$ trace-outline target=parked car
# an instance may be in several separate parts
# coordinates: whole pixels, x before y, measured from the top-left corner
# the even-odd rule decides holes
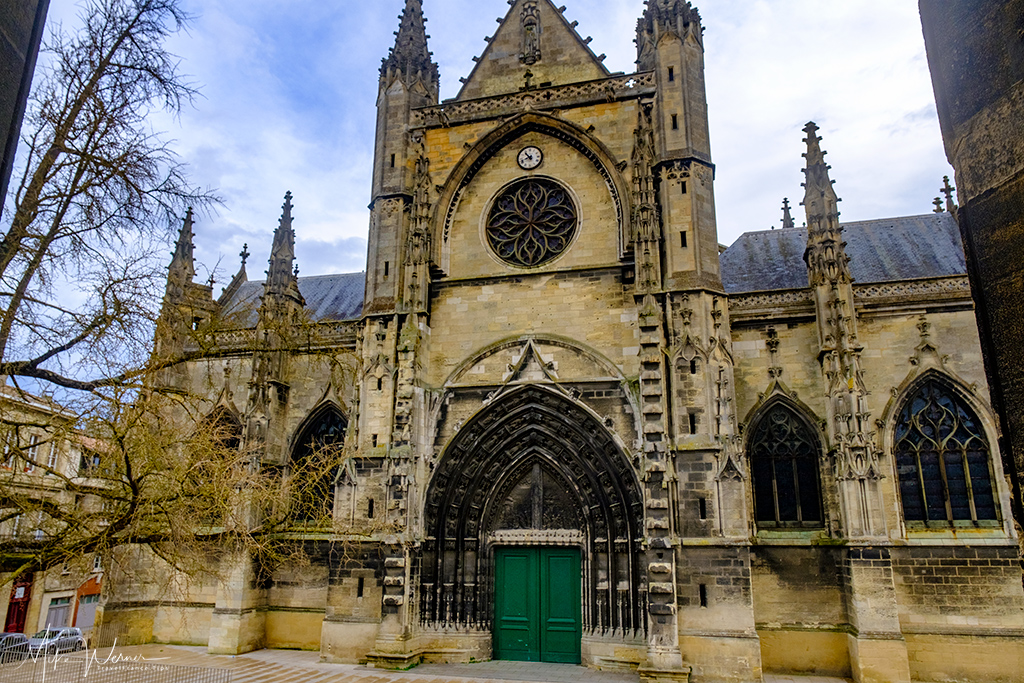
[[[21,661],[29,657],[30,651],[29,639],[24,633],[14,633],[2,632],[0,635],[0,664]]]
[[[29,648],[31,656],[45,655],[78,651],[84,649],[86,644],[80,629],[75,627],[66,627],[62,628],[48,628],[38,632],[29,639]]]

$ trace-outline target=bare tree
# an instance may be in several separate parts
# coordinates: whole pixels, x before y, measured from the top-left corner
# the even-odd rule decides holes
[[[16,389],[0,387],[0,437],[7,466],[0,468],[0,571],[4,581],[98,555],[137,558],[141,546],[185,576],[215,570],[218,549],[244,549],[267,567],[302,549],[295,537],[338,536],[330,505],[335,481],[351,463],[340,444],[316,444],[302,460],[282,469],[264,465],[243,444],[240,416],[218,411],[210,396],[161,383],[167,372],[219,351],[219,335],[231,321],[216,320],[192,330],[174,354],[150,354],[166,276],[165,250],[185,208],[210,206],[217,198],[192,186],[168,142],[150,128],[151,114],[161,110],[176,115],[197,95],[193,86],[178,73],[178,59],[166,51],[165,40],[190,22],[179,0],[86,0],[78,34],[55,33],[49,41],[26,123],[24,162],[17,191],[9,198],[0,248],[0,375],[12,378]],[[270,337],[303,346],[306,355],[319,353],[335,374],[353,373],[351,359],[340,358],[317,339],[317,326],[306,318]],[[25,381],[61,391],[60,407],[20,390]],[[44,456],[48,446],[79,454],[64,462]],[[114,573],[139,579],[129,560]],[[278,352],[258,347],[253,336],[251,352]],[[351,377],[337,376],[338,385],[351,384]]]
[[[235,415],[212,408],[207,398],[176,392],[148,391],[141,393],[126,385],[93,392],[92,406],[79,402],[86,412],[76,415],[52,403],[39,407],[40,402],[8,389],[0,403],[0,440],[6,445],[0,468],[0,572],[5,572],[0,585],[24,574],[68,565],[129,546],[145,546],[175,571],[185,576],[215,575],[219,567],[208,559],[224,549],[245,550],[266,567],[303,553],[293,534],[335,536],[344,531],[335,523],[332,508],[334,482],[346,471],[351,455],[339,444],[313,444],[304,458],[287,469],[260,466],[256,452],[241,445],[242,425]],[[80,454],[80,463],[47,456],[50,448]],[[130,566],[117,572],[135,581],[147,579]]]
[[[196,88],[179,72],[179,59],[165,48],[168,37],[184,29],[191,19],[178,0],[85,0],[76,33],[53,30],[45,46],[23,129],[23,152],[16,187],[5,203],[0,251],[0,376],[20,388],[26,379],[36,388],[61,390],[64,408],[50,410],[31,394],[6,392],[0,408],[0,432],[6,466],[0,474],[0,525],[8,531],[0,543],[0,559],[9,579],[127,543],[165,544],[230,526],[227,512],[242,473],[243,455],[219,429],[200,429],[199,400],[174,398],[177,421],[167,419],[168,400],[147,389],[152,373],[149,351],[163,287],[166,247],[186,207],[206,208],[218,200],[189,183],[184,165],[151,122],[156,111],[176,116],[196,98]],[[82,455],[84,467],[40,455],[59,448]]]
[[[186,206],[208,207],[216,198],[190,185],[183,165],[163,137],[151,129],[150,116],[159,109],[176,116],[196,95],[195,87],[178,71],[178,59],[165,48],[166,38],[186,27],[190,19],[177,0],[86,0],[81,12],[82,28],[75,34],[54,30],[45,48],[23,133],[25,152],[18,185],[3,214],[7,227],[0,242],[0,375],[31,378],[78,391],[123,384],[141,372],[159,299],[163,262],[153,257],[165,249],[173,227]]]

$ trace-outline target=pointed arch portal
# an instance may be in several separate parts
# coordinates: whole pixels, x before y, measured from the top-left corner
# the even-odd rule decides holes
[[[580,549],[582,631],[633,633],[646,631],[639,547],[644,510],[642,493],[634,469],[607,429],[585,408],[552,390],[526,385],[495,400],[457,433],[443,453],[428,489],[425,506],[425,539],[422,556],[420,617],[426,627],[492,629],[494,614],[494,552],[512,546],[573,546]]]

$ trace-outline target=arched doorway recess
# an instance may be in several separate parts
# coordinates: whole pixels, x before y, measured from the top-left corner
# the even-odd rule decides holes
[[[646,632],[644,601],[646,590],[639,563],[644,500],[633,466],[606,428],[588,409],[555,391],[532,385],[512,390],[483,409],[453,437],[442,456],[428,488],[425,506],[425,537],[420,575],[420,620],[425,628],[491,630],[494,616],[494,558],[496,548],[520,546],[574,546],[580,549],[582,585],[582,631],[586,634],[620,633],[625,636]]]

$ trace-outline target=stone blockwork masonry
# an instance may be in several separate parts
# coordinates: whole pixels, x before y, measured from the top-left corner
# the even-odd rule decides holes
[[[458,98],[441,103],[420,0],[407,0],[396,42],[381,68],[367,273],[297,278],[290,194],[275,237],[267,282],[249,282],[243,269],[219,301],[205,287],[169,289],[158,347],[165,354],[191,331],[167,329],[194,309],[237,322],[205,340],[217,353],[166,379],[237,415],[240,443],[258,453],[253,465],[289,476],[311,444],[338,447],[339,471],[330,484],[331,521],[285,533],[304,561],[264,565],[258,556],[225,548],[211,560],[223,578],[173,596],[160,593],[167,573],[106,599],[105,619],[127,623],[135,639],[206,644],[211,651],[238,653],[266,646],[319,650],[322,659],[404,669],[419,662],[522,658],[637,670],[646,681],[750,683],[772,673],[851,677],[858,683],[987,683],[1019,679],[1024,648],[1022,591],[1010,501],[955,220],[947,213],[841,224],[817,125],[805,126],[806,227],[746,234],[719,254],[704,76],[704,31],[698,10],[682,0],[649,0],[637,27],[637,73],[612,75],[550,0],[515,0]],[[193,272],[177,257],[171,275]]]

